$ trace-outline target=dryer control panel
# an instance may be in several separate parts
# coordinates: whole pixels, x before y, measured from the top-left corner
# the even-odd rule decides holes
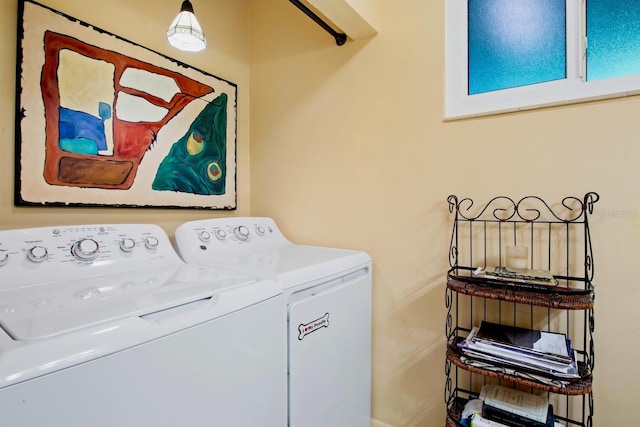
[[[288,245],[292,244],[284,236],[271,218],[263,217],[234,217],[199,220],[188,222],[181,225],[176,229],[175,235],[177,250],[185,261],[197,263],[210,257],[231,257],[245,254],[249,251],[255,251],[272,248],[281,245]]]
[[[120,273],[150,267],[181,263],[166,234],[160,227],[152,224],[107,224],[103,225],[84,225],[34,228],[26,229],[0,230],[0,290],[10,289],[65,280],[72,280],[114,273]]]

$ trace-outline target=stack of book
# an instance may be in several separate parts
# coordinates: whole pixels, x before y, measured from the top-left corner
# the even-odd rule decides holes
[[[487,364],[508,367],[514,370],[532,373],[536,375],[572,381],[580,378],[577,367],[575,353],[571,348],[570,342],[564,334],[517,327],[482,321],[480,327],[474,327],[468,337],[464,340],[459,342],[458,346],[464,354],[473,359],[479,360]]]
[[[553,427],[554,423],[553,408],[550,404],[546,396],[537,395],[510,388],[497,385],[484,385],[480,394],[480,398],[483,402],[482,407],[482,417],[488,420],[500,423],[508,426],[521,427]]]

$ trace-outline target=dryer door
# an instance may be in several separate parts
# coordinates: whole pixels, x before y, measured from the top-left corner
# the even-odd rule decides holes
[[[308,295],[300,299],[293,295],[294,302],[290,303],[288,311],[289,323],[289,426],[294,427],[331,426],[370,427],[371,394],[371,277],[369,268],[358,272],[334,281],[335,285],[327,288],[326,283],[305,291]],[[324,289],[313,295],[313,289]]]

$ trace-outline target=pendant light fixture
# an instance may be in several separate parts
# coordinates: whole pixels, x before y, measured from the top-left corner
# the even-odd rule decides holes
[[[167,39],[172,46],[184,51],[196,52],[206,48],[206,42],[204,34],[194,14],[193,6],[189,0],[184,0],[182,4],[180,13],[176,17],[170,26],[167,32]]]

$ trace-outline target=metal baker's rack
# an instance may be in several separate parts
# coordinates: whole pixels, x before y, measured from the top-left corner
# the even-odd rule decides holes
[[[447,426],[459,426],[462,411],[468,399],[477,398],[480,388],[487,383],[497,383],[538,392],[547,392],[554,407],[554,419],[567,425],[592,427],[593,409],[592,381],[595,364],[593,333],[595,328],[594,307],[595,295],[594,278],[594,261],[588,220],[599,197],[598,193],[588,192],[581,198],[569,196],[554,205],[537,196],[526,196],[516,200],[505,196],[494,197],[484,204],[477,204],[471,199],[450,195],[447,200],[450,213],[454,216],[449,252],[450,269],[448,273],[445,300],[447,311],[445,332],[447,340],[445,368],[446,378],[444,396],[447,407]],[[580,379],[572,382],[544,381],[524,375],[514,375],[500,369],[483,369],[468,364],[457,346],[481,320],[564,333],[571,341],[572,348],[576,351]],[[473,272],[479,267],[503,265],[507,245],[528,246],[530,268],[549,270],[557,281],[556,287],[543,291],[515,286],[495,286],[473,280]]]

